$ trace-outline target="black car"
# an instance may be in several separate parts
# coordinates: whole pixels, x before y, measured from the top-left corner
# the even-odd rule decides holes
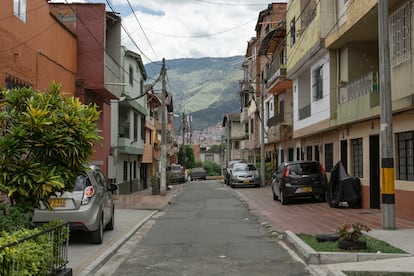
[[[230,179],[231,171],[234,165],[234,164],[243,162],[247,162],[241,159],[237,159],[235,160],[230,160],[227,165],[224,171],[224,180],[225,184],[229,185],[230,183]]]
[[[190,176],[191,181],[198,180],[206,180],[206,171],[205,169],[201,167],[199,167],[191,169]]]
[[[325,200],[328,187],[327,177],[323,167],[318,161],[295,161],[281,164],[277,170],[272,176],[272,184],[273,200],[280,200],[281,204],[286,205],[289,199],[301,197],[313,197],[319,199]]]

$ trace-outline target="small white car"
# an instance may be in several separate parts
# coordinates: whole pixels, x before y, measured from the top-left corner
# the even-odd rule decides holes
[[[40,202],[41,207],[35,210],[33,220],[34,224],[39,224],[55,220],[63,220],[69,223],[70,230],[81,230],[90,233],[90,239],[92,243],[99,244],[103,242],[103,230],[114,230],[114,210],[115,208],[112,193],[118,187],[114,184],[110,184],[103,174],[99,167],[95,166],[88,166],[84,173],[77,176],[76,183],[72,192],[65,192],[59,195],[50,197],[49,202],[53,210],[49,211],[43,202]]]

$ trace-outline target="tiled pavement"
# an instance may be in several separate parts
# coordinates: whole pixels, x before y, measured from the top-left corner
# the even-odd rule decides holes
[[[279,201],[273,201],[272,191],[270,186],[259,188],[245,188],[233,189],[234,192],[242,197],[248,204],[251,209],[259,214],[276,228],[277,231],[281,231],[289,230],[294,233],[321,234],[334,233],[339,225],[346,222],[352,223],[357,222],[363,223],[374,229],[382,229],[382,215],[380,210],[371,209],[332,208],[325,202],[315,202],[311,200],[306,200],[294,201],[287,205],[281,205]],[[396,218],[396,229],[414,229],[414,221],[410,221],[402,219]]]

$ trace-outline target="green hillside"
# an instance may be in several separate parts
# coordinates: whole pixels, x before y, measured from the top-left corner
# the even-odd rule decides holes
[[[178,114],[187,113],[192,115],[192,123],[193,129],[203,129],[220,121],[221,123],[224,114],[240,112],[240,104],[239,93],[240,87],[239,82],[243,77],[243,71],[241,70],[242,56],[233,56],[235,57],[218,58],[180,59],[166,60],[167,74],[167,91],[173,93],[174,113]],[[145,65],[146,70],[149,77],[148,82],[150,82],[157,78],[160,71],[160,62]],[[160,85],[156,85],[156,89],[160,89]]]

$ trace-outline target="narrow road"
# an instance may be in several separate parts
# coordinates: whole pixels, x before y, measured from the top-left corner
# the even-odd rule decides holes
[[[303,264],[288,254],[276,238],[272,238],[258,222],[257,218],[230,192],[229,188],[215,181],[196,181],[187,184],[165,212],[159,214],[149,221],[126,243],[117,252],[95,275],[198,275],[310,275]]]

